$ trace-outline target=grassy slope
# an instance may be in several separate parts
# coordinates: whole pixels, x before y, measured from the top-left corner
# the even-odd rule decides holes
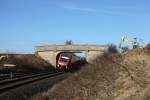
[[[97,60],[93,63],[95,64],[89,64],[84,67],[78,72],[64,81],[60,84],[57,85],[48,91],[48,92],[37,95],[34,99],[38,100],[44,100],[48,98],[50,99],[50,100],[55,98],[55,100],[85,100],[89,99],[90,100],[142,100],[146,100],[150,99],[150,85],[149,87],[150,81],[150,52],[150,48],[146,47],[145,49],[135,49],[125,54],[120,54],[122,55],[116,54],[105,54],[104,56],[97,58]]]
[[[11,70],[25,72],[34,72],[43,71],[47,71],[51,69],[52,67],[51,65],[39,57],[36,56],[32,54],[10,54],[9,53],[8,58],[3,59],[0,63],[2,64],[0,65],[5,64],[14,64],[17,66],[13,68],[10,68]]]

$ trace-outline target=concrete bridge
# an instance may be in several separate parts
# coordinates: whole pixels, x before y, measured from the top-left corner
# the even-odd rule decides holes
[[[93,60],[97,58],[95,57],[102,55],[103,53],[108,51],[109,46],[107,45],[46,45],[44,46],[38,46],[34,49],[36,49],[36,54],[42,58],[47,61],[54,66],[56,66],[56,59],[58,55],[59,54],[63,52],[67,52],[80,53],[84,53],[86,57],[87,62],[92,63]]]

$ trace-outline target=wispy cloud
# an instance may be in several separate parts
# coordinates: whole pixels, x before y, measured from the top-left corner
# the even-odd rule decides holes
[[[98,13],[102,14],[115,15],[133,15],[139,13],[143,13],[141,12],[137,12],[140,10],[138,9],[130,8],[130,9],[127,7],[122,7],[118,6],[120,7],[115,7],[101,8],[98,9],[94,8],[86,7],[82,7],[76,6],[72,4],[62,4],[64,5],[60,5],[60,7],[68,10],[78,11],[88,13]]]
[[[74,6],[70,6],[66,5],[61,7],[67,9],[71,10],[75,10],[85,12],[100,12],[96,9],[90,8],[83,8]]]
[[[79,7],[72,5],[61,5],[61,7],[65,9],[77,11],[91,13],[105,13],[110,14],[112,12],[104,9],[97,9],[91,8]]]

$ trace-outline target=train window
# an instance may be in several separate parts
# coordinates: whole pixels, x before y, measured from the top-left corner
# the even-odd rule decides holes
[[[62,56],[68,57],[69,55],[69,53],[62,53]]]
[[[69,61],[67,59],[63,58],[61,58],[61,62],[63,63],[67,63]]]

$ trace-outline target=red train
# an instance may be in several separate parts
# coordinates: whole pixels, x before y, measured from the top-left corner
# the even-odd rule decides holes
[[[56,67],[62,69],[67,69],[71,67],[71,64],[80,60],[80,58],[73,53],[63,52],[65,53],[60,53],[58,56],[56,63]]]

